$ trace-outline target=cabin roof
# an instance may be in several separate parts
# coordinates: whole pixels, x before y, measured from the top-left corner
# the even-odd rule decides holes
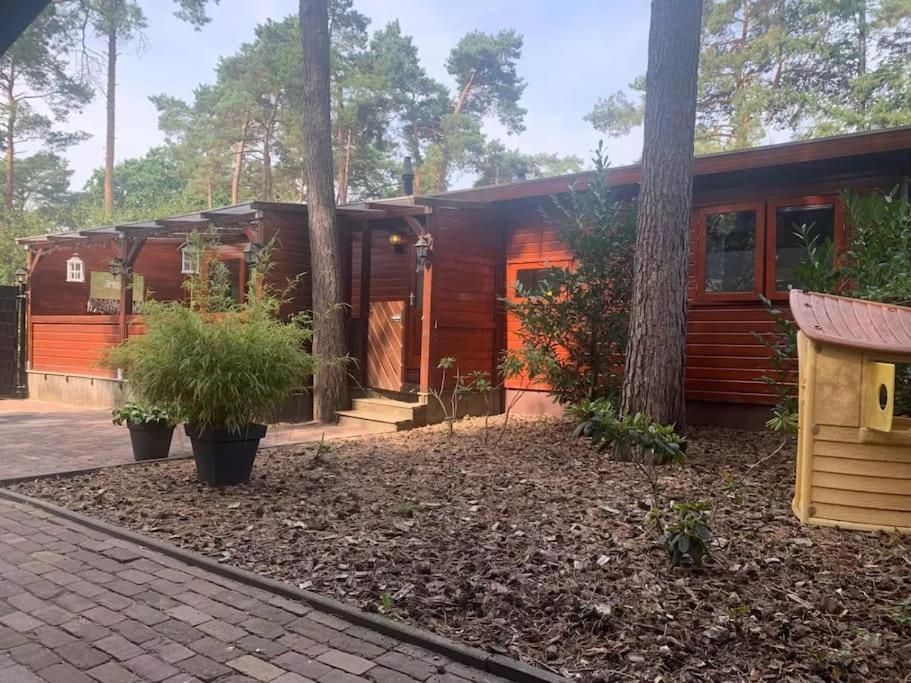
[[[790,307],[796,323],[801,331],[812,340],[855,349],[880,352],[895,355],[911,355],[911,308],[794,289],[790,293]]]
[[[780,166],[801,163],[904,150],[911,150],[911,125],[878,131],[847,134],[803,141],[794,141],[746,149],[699,155],[694,158],[694,175],[699,176]],[[594,176],[592,171],[576,173],[437,193],[428,196],[433,198],[487,202],[493,202],[553,195],[567,192],[570,187],[577,190],[586,188]],[[640,163],[609,168],[608,179],[612,187],[639,184],[641,176]]]
[[[843,135],[697,156],[694,161],[694,175],[701,176],[882,153],[906,151],[911,154],[911,126]],[[432,212],[433,208],[480,208],[494,202],[549,196],[587,187],[594,175],[591,171],[422,195],[415,195],[352,203],[337,207],[338,215],[354,220],[369,220],[419,215]],[[307,203],[253,201],[205,211],[76,231],[62,232],[17,239],[18,244],[37,247],[50,242],[103,238],[109,239],[121,236],[173,238],[210,225],[227,232],[242,223],[256,219],[261,211],[269,211],[307,215]],[[640,164],[612,167],[607,174],[612,186],[636,185],[642,176]],[[908,165],[911,170],[911,156]]]

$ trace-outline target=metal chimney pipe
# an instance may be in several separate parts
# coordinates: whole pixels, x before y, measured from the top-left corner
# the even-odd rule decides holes
[[[414,194],[414,174],[411,157],[405,155],[403,163],[402,183],[403,189],[403,194],[407,196]]]

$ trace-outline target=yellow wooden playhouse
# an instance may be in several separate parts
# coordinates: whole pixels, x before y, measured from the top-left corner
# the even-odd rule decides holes
[[[789,303],[798,328],[799,394],[799,427],[795,493],[792,506],[801,522],[865,530],[892,530],[911,532],[911,418],[893,416],[895,363],[911,363],[911,309],[849,298],[792,290]]]

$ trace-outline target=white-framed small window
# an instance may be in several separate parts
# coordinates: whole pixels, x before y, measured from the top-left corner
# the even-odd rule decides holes
[[[181,274],[194,274],[199,272],[199,252],[193,245],[185,245],[181,247]]]
[[[84,262],[78,255],[73,255],[66,263],[66,282],[76,282],[81,283],[85,281]]]

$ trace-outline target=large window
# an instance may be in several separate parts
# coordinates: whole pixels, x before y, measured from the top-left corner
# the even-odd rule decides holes
[[[820,248],[828,242],[834,255],[843,245],[843,210],[838,196],[826,195],[777,199],[761,202],[733,204],[700,208],[694,212],[696,298],[705,301],[755,301],[760,294],[778,300],[787,299],[789,288],[801,286],[797,270],[806,253],[805,239],[814,240]]]
[[[822,247],[827,243],[834,248],[840,246],[840,234],[836,228],[841,224],[840,206],[835,197],[805,197],[769,203],[769,243],[766,282],[766,289],[769,296],[784,296],[792,286],[798,288],[802,285],[795,272],[806,254],[805,239],[814,240],[817,246]]]
[[[761,226],[763,222],[762,206],[754,204],[736,204],[705,209],[697,212],[697,239],[698,249],[697,274],[700,296],[709,299],[734,299],[753,298],[759,290],[763,243]]]
[[[560,273],[564,269],[553,267],[532,267],[517,269],[515,278],[516,286],[514,296],[521,297],[520,291],[531,294],[539,292],[543,288],[547,281]]]

